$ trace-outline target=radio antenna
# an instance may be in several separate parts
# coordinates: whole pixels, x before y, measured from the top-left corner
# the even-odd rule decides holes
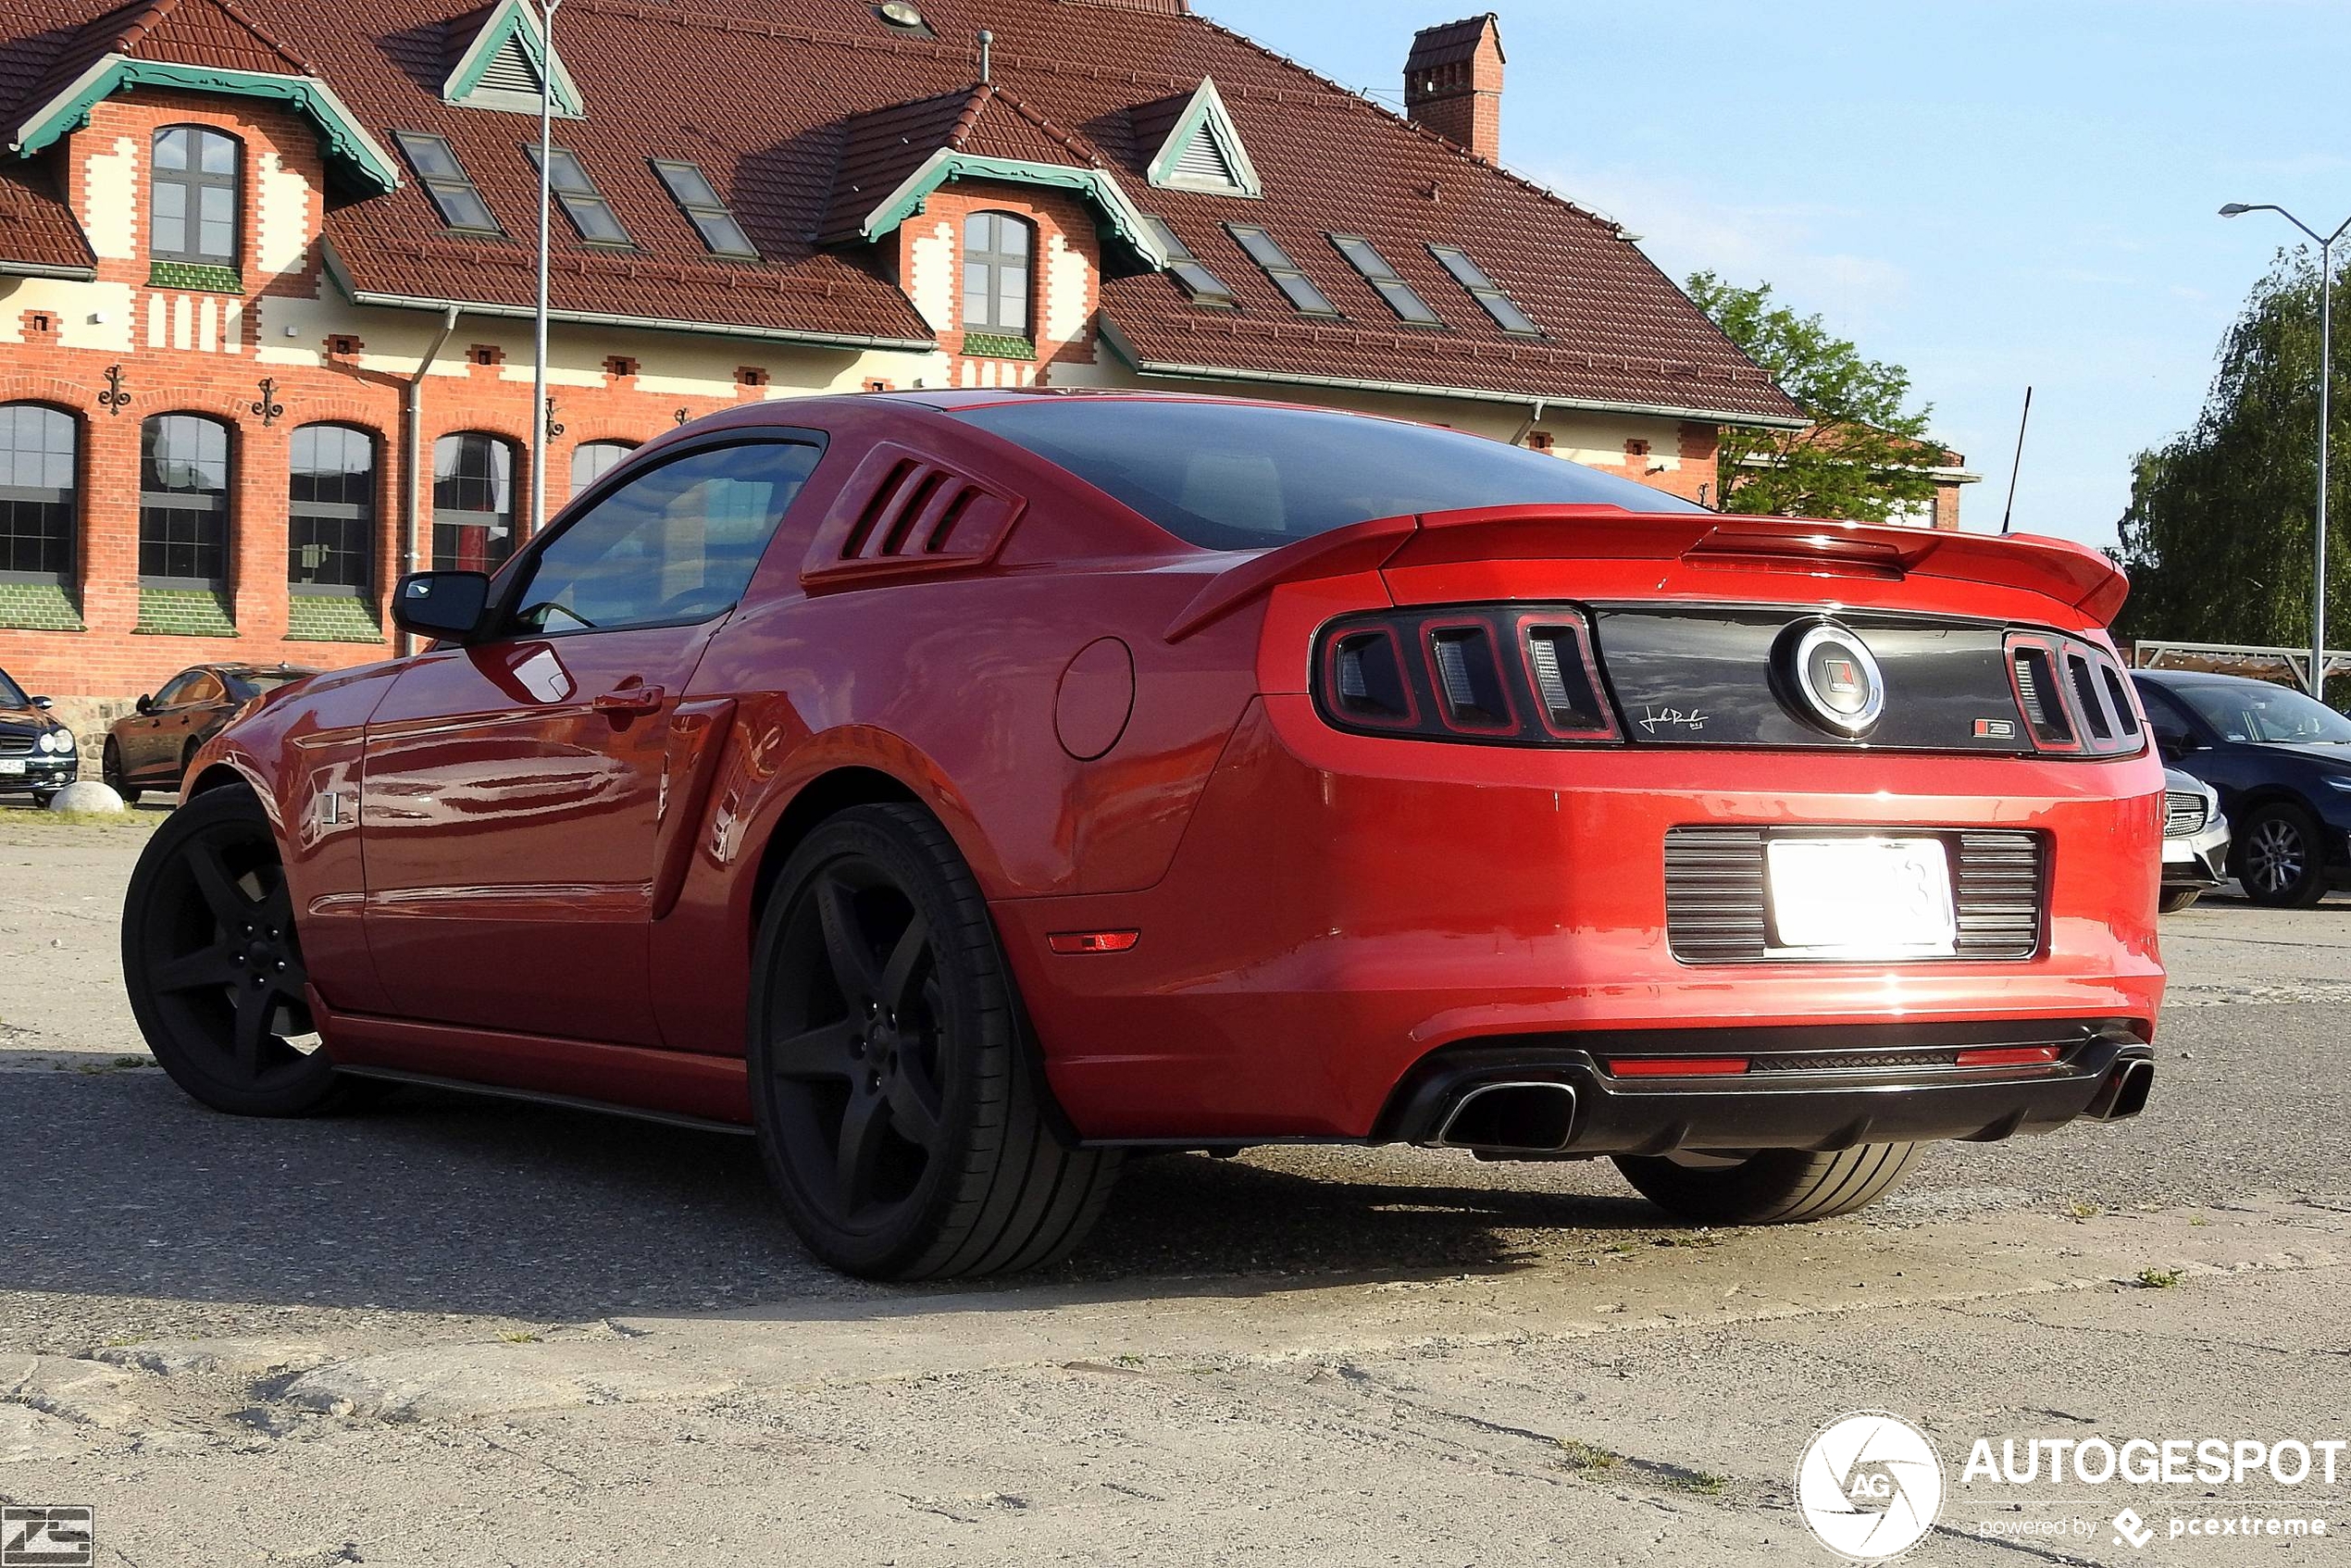
[[[2009,534],[2018,478],[2033,396],[2033,388],[2028,384],[2024,396],[2022,411],[2021,417],[2015,455],[2012,462],[2011,478],[2000,533],[2004,535]]]

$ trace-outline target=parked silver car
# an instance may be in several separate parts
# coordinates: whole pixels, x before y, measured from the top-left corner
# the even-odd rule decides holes
[[[2160,908],[2163,913],[2177,913],[2194,904],[2203,891],[2227,879],[2230,828],[2220,810],[2218,792],[2211,785],[2177,769],[2167,769]]]

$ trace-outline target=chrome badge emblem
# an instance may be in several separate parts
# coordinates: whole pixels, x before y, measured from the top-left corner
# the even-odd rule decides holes
[[[1883,712],[1885,693],[1877,661],[1857,634],[1831,621],[1812,625],[1787,645],[1785,684],[1801,702],[1805,716],[1838,734],[1859,736],[1873,726]]]

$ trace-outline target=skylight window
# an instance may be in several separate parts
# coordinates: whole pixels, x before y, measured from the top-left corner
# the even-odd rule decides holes
[[[1163,220],[1156,217],[1145,218],[1167,258],[1166,268],[1186,290],[1196,303],[1230,307],[1235,302],[1229,289],[1188,250],[1182,241]]]
[[[697,165],[685,160],[655,160],[651,165],[710,251],[720,255],[756,259],[759,252]]]
[[[475,233],[496,234],[503,232],[478,189],[444,137],[395,131],[394,138],[443,221],[451,229]]]
[[[1263,229],[1247,225],[1226,224],[1228,231],[1301,314],[1336,317],[1341,313]]]
[[[1503,331],[1516,335],[1542,337],[1542,330],[1460,248],[1431,243],[1427,249],[1486,312]]]
[[[1359,236],[1334,234],[1328,236],[1335,246],[1403,321],[1424,326],[1442,326],[1442,320],[1397,272],[1381,253],[1366,240]]]
[[[566,150],[557,146],[551,151],[548,168],[550,192],[582,239],[593,244],[625,246],[631,244],[630,237],[576,156]],[[539,163],[539,148],[534,143],[525,147],[535,169]]]

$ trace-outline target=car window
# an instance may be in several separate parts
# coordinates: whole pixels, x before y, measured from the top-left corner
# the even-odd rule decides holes
[[[646,471],[562,528],[529,561],[512,597],[511,630],[546,634],[699,622],[725,613],[737,604],[776,528],[816,462],[820,449],[806,443],[756,442],[695,452]]]
[[[1217,551],[1269,548],[1374,518],[1502,504],[1591,504],[1647,512],[1702,512],[1706,510],[1659,490],[1562,458],[1454,430],[1333,412],[1237,404],[1039,398],[958,410],[958,416],[1066,469],[1188,542]]]
[[[184,701],[184,694],[193,685],[198,672],[190,671],[181,673],[165,685],[151,700],[151,705],[156,707],[168,707]]]
[[[305,678],[311,672],[292,670],[273,670],[254,672],[230,678],[228,682],[231,696],[243,701]]]
[[[2185,685],[2171,689],[2196,714],[2231,741],[2264,743],[2351,743],[2351,721],[2332,708],[2298,691],[2259,681]]]
[[[191,705],[209,703],[218,701],[226,694],[219,679],[212,673],[199,671],[183,678],[179,694],[174,701],[177,705]]]
[[[2162,688],[2145,681],[2133,681],[2150,728],[2159,747],[2177,749],[2193,743],[2194,732],[2185,714]]]
[[[21,708],[30,706],[30,698],[19,685],[4,671],[0,671],[0,707]]]

